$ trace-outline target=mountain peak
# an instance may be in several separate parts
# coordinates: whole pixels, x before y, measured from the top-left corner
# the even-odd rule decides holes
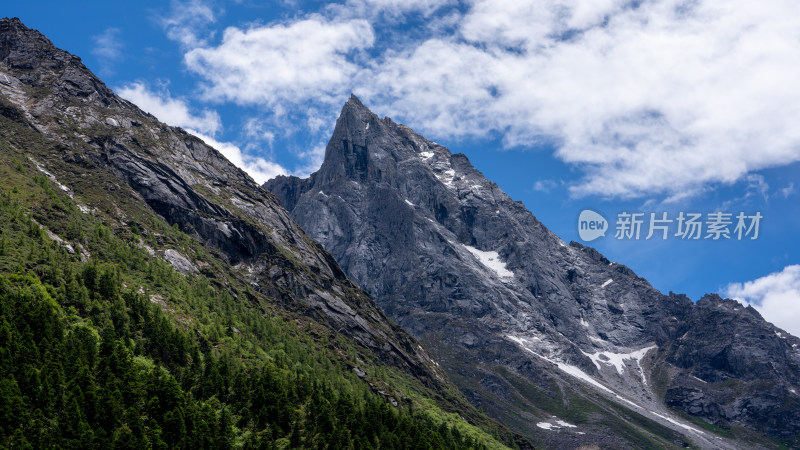
[[[0,59],[13,67],[27,69],[35,68],[35,65],[30,64],[36,60],[42,60],[44,55],[51,55],[58,51],[51,41],[39,32],[24,25],[19,18],[4,18],[0,19]],[[30,58],[30,56],[36,56],[37,58]]]
[[[3,18],[0,18],[0,33],[4,33],[10,30],[35,31],[25,26],[18,17],[7,17]]]
[[[347,102],[343,105],[340,115],[337,120],[332,137],[327,145],[324,162],[319,175],[331,179],[346,178],[353,179],[366,179],[369,160],[369,142],[374,141],[374,137],[380,134],[381,120],[360,101],[355,95],[351,94]]]
[[[650,420],[675,431],[663,436],[673,443],[677,432],[700,447],[736,447],[706,437],[674,412],[700,416],[711,423],[739,423],[776,438],[800,430],[800,415],[781,429],[773,425],[778,410],[798,404],[790,390],[800,383],[800,358],[795,349],[800,343],[755,315],[747,314],[738,303],[710,295],[694,305],[686,296],[664,296],[623,264],[613,263],[591,247],[563,241],[470,164],[466,156],[456,154],[387,118],[379,119],[351,95],[338,120],[321,169],[306,180],[275,179],[266,185],[290,211],[295,220],[337,258],[347,274],[373,295],[390,316],[431,348],[447,372],[455,375],[462,389],[502,422],[516,425],[515,431],[532,438],[541,438],[542,421],[517,422],[518,417],[531,414],[545,421],[564,409],[549,410],[536,400],[551,395],[554,379],[563,391],[580,394],[588,388],[625,408],[633,406]],[[581,438],[550,435],[548,445],[559,448],[574,446],[575,440],[611,447],[631,447],[625,436],[581,429]],[[745,383],[761,378],[777,386],[768,393],[758,386],[717,386],[710,383],[730,379]],[[755,414],[736,406],[718,410],[706,406],[720,400],[759,405]],[[666,373],[672,377],[655,388],[655,382]],[[492,389],[484,389],[485,380],[492,380]]]
[[[38,31],[27,27],[17,18],[0,18],[0,61],[9,69],[23,71],[16,77],[21,83],[31,86],[46,87],[49,94],[65,100],[76,97],[90,100],[97,105],[107,106],[124,104],[121,100],[81,62],[80,58],[54,46],[50,40]]]
[[[369,108],[364,105],[356,95],[351,93],[350,97],[343,106],[336,124],[336,128],[342,128],[340,127],[350,128],[352,127],[354,131],[360,128],[368,129],[364,124],[372,118],[378,119],[378,116],[373,113]]]
[[[363,108],[369,110],[363,104],[357,96],[353,93],[351,93],[349,98],[347,102],[345,103],[345,107],[349,105],[352,107]]]
[[[21,21],[18,17],[6,17],[4,18],[0,18],[0,27],[4,26],[7,24],[13,26],[19,26],[24,27],[24,26]]]

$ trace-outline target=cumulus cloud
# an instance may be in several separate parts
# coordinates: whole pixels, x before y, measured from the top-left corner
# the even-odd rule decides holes
[[[263,158],[246,154],[237,146],[231,143],[217,141],[211,137],[202,134],[192,130],[186,130],[201,139],[207,144],[217,150],[226,157],[229,161],[249,174],[258,184],[262,184],[268,180],[278,175],[285,175],[289,172],[279,164],[267,160]]]
[[[388,56],[377,65],[372,67],[367,80],[363,80],[356,91],[390,116],[403,118],[413,126],[437,135],[456,136],[483,135],[498,126],[502,120],[494,112],[497,92],[497,78],[493,73],[506,70],[499,65],[497,59],[483,50],[472,46],[439,39],[431,39],[412,49]]]
[[[322,132],[318,119],[334,116],[347,92],[354,91],[378,113],[387,114],[435,138],[502,136],[505,147],[554,147],[556,157],[581,170],[584,176],[569,188],[573,196],[596,195],[621,198],[660,195],[673,202],[722,183],[734,183],[763,168],[787,165],[800,159],[800,92],[795,85],[800,73],[795,42],[800,39],[800,3],[777,0],[716,2],[709,0],[657,0],[637,2],[618,0],[551,1],[547,0],[512,1],[474,0],[458,8],[445,8],[450,1],[351,0],[341,5],[289,21],[247,28],[227,28],[220,44],[198,46],[185,54],[187,68],[203,77],[206,99],[263,105],[277,115],[300,109],[310,112],[304,122],[314,132]],[[374,10],[400,14],[420,12],[449,25],[436,31],[420,26],[396,42],[376,42],[375,28],[394,26],[387,14],[375,14]]]
[[[792,88],[793,80],[800,75],[800,65],[794,62],[791,43],[799,38],[798,5],[780,2],[765,3],[657,1],[638,4],[617,1],[557,3],[541,1],[497,3],[483,0],[475,2],[461,21],[460,38],[435,38],[386,59],[373,69],[380,84],[362,89],[386,111],[436,135],[456,136],[502,132],[507,146],[526,146],[543,140],[557,144],[556,157],[585,170],[585,178],[570,190],[575,195],[598,194],[617,198],[656,194],[676,195],[714,182],[731,183],[756,170],[800,160],[800,130],[794,125],[800,118],[800,92]]]
[[[207,82],[204,87],[205,97],[215,100],[227,100],[242,104],[258,104],[281,110],[284,105],[294,105],[308,101],[331,105],[341,100],[348,91],[351,79],[360,68],[347,56],[352,52],[371,46],[374,39],[372,27],[365,20],[329,21],[321,17],[311,17],[286,24],[259,26],[247,29],[229,28],[225,31],[221,42],[218,46],[192,49],[185,56],[185,61],[189,69],[201,75]]]
[[[746,304],[751,305],[767,320],[796,336],[800,336],[800,265],[791,265],[786,267],[781,271],[770,274],[752,281],[741,283],[731,283],[723,291],[724,295],[738,300]]]
[[[214,135],[221,129],[221,123],[219,115],[214,111],[205,109],[198,115],[192,113],[188,105],[184,100],[172,98],[167,90],[163,88],[159,91],[152,91],[143,83],[135,82],[117,89],[118,95],[130,101],[146,112],[152,114],[164,123],[174,126],[197,130],[202,133]]]

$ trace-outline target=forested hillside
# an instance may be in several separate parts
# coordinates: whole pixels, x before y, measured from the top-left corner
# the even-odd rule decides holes
[[[80,140],[64,144],[41,132],[47,127],[30,122],[33,117],[5,97],[0,97],[0,406],[0,448],[498,448],[515,444],[510,434],[475,410],[445,378],[408,365],[374,349],[390,347],[388,341],[367,342],[333,326],[313,305],[302,303],[302,291],[288,292],[253,281],[248,270],[198,235],[169,222],[110,169],[84,156],[92,148]],[[404,335],[387,334],[400,329],[383,318],[369,298],[348,280],[320,282],[359,305],[388,340],[416,343]],[[305,279],[323,279],[287,247],[269,257],[299,286]],[[48,96],[48,87],[19,85],[14,87],[37,102]],[[309,238],[299,235],[310,252],[321,252]],[[104,132],[95,125],[80,131],[91,134]],[[18,22],[3,20],[2,27],[22,27]],[[203,144],[184,136],[196,148]]]
[[[11,448],[63,446],[69,448],[105,448],[108,444],[122,448],[253,448],[310,447],[351,448],[484,448],[487,439],[471,430],[436,420],[407,401],[397,408],[344,367],[333,353],[348,345],[334,337],[327,347],[313,341],[314,331],[300,320],[287,322],[272,314],[255,314],[256,299],[245,289],[218,289],[206,276],[186,277],[132,242],[172,239],[202,252],[191,239],[151,217],[163,235],[139,236],[133,226],[126,242],[92,214],[85,214],[25,156],[16,144],[4,139],[0,212],[0,396],[0,443]],[[49,231],[81,246],[69,248],[48,236]],[[383,367],[383,378],[403,377]],[[14,127],[4,120],[3,136]],[[191,322],[194,333],[178,324]],[[358,358],[356,349],[348,348],[352,358]]]

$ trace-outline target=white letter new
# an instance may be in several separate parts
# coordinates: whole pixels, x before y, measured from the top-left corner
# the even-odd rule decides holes
[[[605,236],[607,229],[607,222],[603,216],[598,213],[591,210],[584,210],[579,214],[578,225],[578,229],[580,238],[585,241],[591,241],[601,236]]]

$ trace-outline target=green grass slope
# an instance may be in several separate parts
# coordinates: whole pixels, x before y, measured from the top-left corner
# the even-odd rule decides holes
[[[0,405],[0,448],[501,448],[513,440],[465,402],[453,387],[434,390],[403,371],[381,363],[374,354],[326,324],[281,305],[253,288],[215,252],[167,223],[109,173],[94,167],[78,167],[62,162],[68,150],[46,138],[26,124],[13,107],[4,102],[0,109]],[[200,272],[186,276],[177,272],[158,255],[160,249],[174,249],[194,261]],[[367,373],[357,376],[355,366]]]

